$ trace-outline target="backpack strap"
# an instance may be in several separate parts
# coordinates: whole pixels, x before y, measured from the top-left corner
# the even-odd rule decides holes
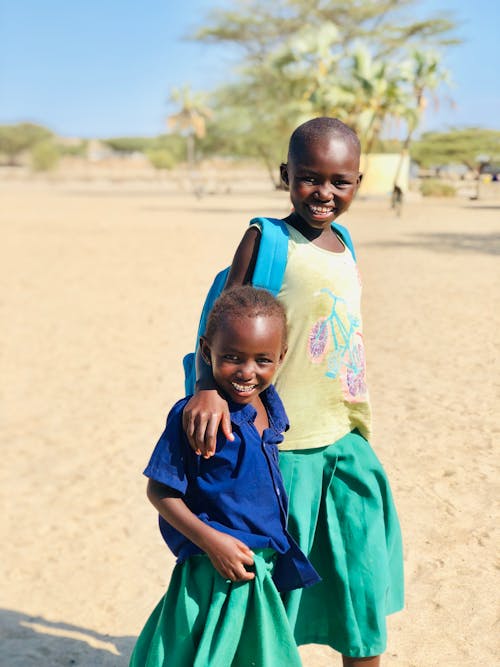
[[[249,224],[258,226],[261,231],[261,239],[257,258],[252,280],[254,286],[268,289],[276,296],[281,287],[287,262],[289,233],[285,222],[281,219],[258,217],[251,220]],[[341,239],[356,261],[356,255],[351,236],[347,228],[333,221],[330,226]]]
[[[331,225],[332,229],[336,232],[346,246],[350,251],[352,255],[354,260],[356,261],[356,256],[351,236],[347,228],[337,223],[332,223]]]
[[[258,226],[261,232],[261,236],[258,253],[251,283],[256,287],[267,289],[276,296],[281,287],[288,257],[288,244],[289,234],[286,225],[283,220],[260,217],[251,219],[249,224]]]

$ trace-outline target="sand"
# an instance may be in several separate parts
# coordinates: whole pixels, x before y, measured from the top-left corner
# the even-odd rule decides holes
[[[216,269],[228,263],[249,218],[257,214],[281,215],[287,212],[287,195],[267,189],[195,199],[182,191],[166,192],[162,185],[20,183],[0,184],[1,208],[0,304],[1,370],[1,432],[2,580],[0,604],[0,664],[5,667],[126,666],[137,633],[167,585],[173,562],[157,531],[155,512],[145,498],[145,481],[141,474],[171,404],[182,394],[181,356],[193,346],[197,316],[206,287]],[[401,517],[405,546],[407,601],[405,611],[389,618],[389,646],[383,664],[388,667],[471,666],[499,664],[498,593],[498,458],[493,445],[498,432],[500,200],[409,201],[400,220],[383,201],[357,201],[343,220],[352,230],[364,283],[364,309],[369,375],[375,418],[374,446],[388,473]],[[310,646],[301,649],[305,667],[341,664],[327,647]]]

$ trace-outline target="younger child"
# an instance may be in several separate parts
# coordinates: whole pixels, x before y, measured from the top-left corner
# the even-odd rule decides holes
[[[228,402],[234,439],[229,441],[220,433],[214,456],[206,460],[193,452],[182,430],[182,414],[188,398],[178,401],[170,412],[165,429],[146,469],[149,499],[159,512],[161,533],[177,559],[168,590],[150,617],[138,639],[130,663],[131,667],[275,667],[279,665],[298,667],[301,662],[279,593],[316,583],[320,578],[286,530],[287,499],[278,466],[278,446],[289,424],[282,404],[271,382],[286,353],[286,319],[284,309],[269,292],[248,286],[225,291],[213,306],[200,345],[205,362],[210,365],[216,386]]]
[[[386,645],[386,615],[403,608],[402,546],[398,520],[386,474],[368,442],[371,432],[371,412],[366,380],[361,311],[361,283],[353,256],[331,224],[348,209],[360,185],[360,143],[355,133],[338,119],[323,117],[310,120],[297,128],[290,139],[287,163],[280,166],[282,178],[289,188],[293,212],[284,220],[289,234],[287,264],[278,299],[285,307],[289,323],[288,352],[276,376],[276,385],[290,418],[291,427],[280,447],[280,467],[290,500],[288,528],[323,579],[316,587],[288,592],[284,604],[298,644],[328,644],[342,654],[345,667],[377,667]],[[211,386],[210,369],[200,365],[201,374],[197,392],[184,411],[184,426],[193,448],[205,456],[210,456],[220,422],[226,437],[232,437],[225,402]],[[233,260],[227,287],[251,282],[260,240],[260,228],[253,226],[246,231]]]

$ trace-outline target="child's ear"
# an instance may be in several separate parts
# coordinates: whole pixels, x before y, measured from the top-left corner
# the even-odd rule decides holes
[[[358,174],[357,183],[357,187],[359,187],[361,183],[363,178],[363,174],[361,173]]]
[[[199,341],[200,351],[203,359],[206,364],[210,366],[211,364],[211,353],[209,344],[207,340],[204,336],[201,336]]]
[[[283,163],[280,166],[280,176],[283,183],[288,187],[289,185],[288,167],[287,164]]]

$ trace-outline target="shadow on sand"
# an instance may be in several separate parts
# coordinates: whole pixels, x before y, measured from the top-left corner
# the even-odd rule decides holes
[[[367,246],[411,248],[417,248],[419,247],[437,252],[446,253],[477,253],[489,255],[500,255],[500,233],[477,234],[449,233],[429,233],[427,234],[417,234],[409,235],[409,240],[376,242],[369,242],[361,245]]]
[[[469,210],[479,209],[482,210],[496,210],[500,209],[500,203],[498,204],[490,204],[468,205],[462,207]]]
[[[42,617],[37,617],[6,609],[0,609],[0,664],[11,667],[127,667],[136,637],[115,637],[101,634],[95,631],[60,622],[48,621]]]
[[[249,211],[249,208],[216,208],[199,204],[197,207],[192,207],[186,206],[177,208],[169,206],[147,206],[141,207],[141,211],[158,212],[163,212],[184,214],[188,213],[201,215],[205,213],[221,215],[235,214],[236,215],[249,215],[249,220],[252,215]],[[281,218],[286,215],[286,207],[282,207],[278,208],[266,207],[266,217],[274,217]]]

